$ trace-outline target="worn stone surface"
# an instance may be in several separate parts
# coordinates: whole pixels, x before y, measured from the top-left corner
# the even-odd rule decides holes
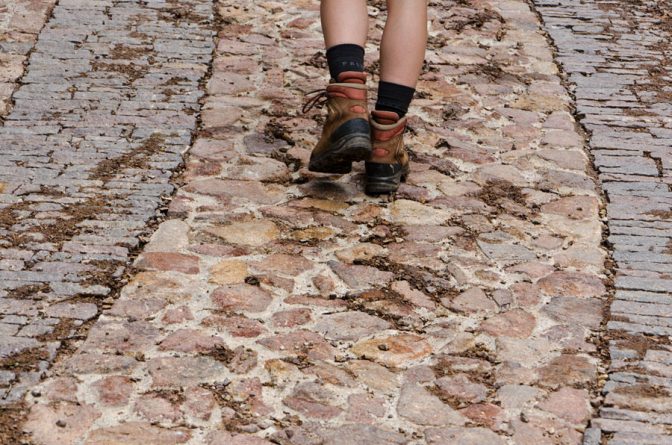
[[[86,3],[74,0],[59,1],[49,21],[42,27],[55,2],[37,0],[0,3],[0,105],[0,115],[4,115],[7,102],[4,88],[23,74],[20,86],[13,95],[13,106],[0,129],[0,323],[9,322],[0,339],[0,368],[12,371],[14,356],[21,362],[20,371],[11,381],[0,384],[0,405],[16,404],[55,358],[57,348],[86,332],[84,325],[113,303],[112,298],[123,283],[124,272],[148,225],[174,188],[170,183],[171,174],[178,166],[196,128],[200,81],[206,74],[212,54],[212,2],[192,0],[184,4],[101,1]],[[150,269],[196,274],[200,271],[199,258],[179,250],[187,244],[185,223],[176,222],[160,228],[138,263]],[[113,315],[146,318],[158,312],[166,305],[164,300],[145,298],[115,306]]]
[[[99,417],[76,431],[86,443],[113,443],[128,434],[138,443],[322,444],[327,445],[376,444],[507,443],[525,436],[541,443],[577,444],[591,410],[590,397],[598,377],[598,349],[590,342],[605,295],[598,194],[570,111],[570,101],[535,13],[524,0],[433,3],[430,9],[430,42],[407,137],[414,158],[411,175],[395,197],[369,198],[362,193],[362,164],[347,176],[322,176],[306,171],[307,158],[319,134],[320,113],[300,114],[304,93],[327,82],[317,2],[261,2],[221,0],[214,5],[219,16],[213,70],[202,105],[202,127],[186,157],[186,168],[167,210],[168,215],[134,265],[139,269],[70,357],[63,357],[26,399],[33,420],[53,411],[56,383],[75,389],[69,403],[89,408]],[[208,17],[197,18],[207,3],[192,2],[197,11],[150,11],[191,27],[174,33],[193,42],[195,59],[204,58],[206,43],[192,37],[208,28]],[[382,1],[370,6],[372,24],[367,62],[373,71],[385,10]],[[133,83],[147,88],[136,101],[146,103],[164,88],[140,76]],[[41,309],[18,299],[12,317],[32,317]],[[10,250],[6,269],[31,261],[21,250]],[[158,107],[143,115],[142,123],[165,116]],[[111,17],[134,3],[110,6]],[[170,50],[172,41],[154,41],[155,48]],[[171,101],[197,90],[174,90]],[[136,165],[138,172],[150,172],[151,163]],[[110,129],[124,129],[114,118]],[[174,62],[178,71],[192,65]],[[59,212],[46,205],[41,213]],[[114,244],[108,254],[121,255]],[[576,319],[562,314],[578,310]],[[49,329],[47,321],[33,329]],[[163,22],[152,14],[149,23]]]
[[[614,264],[614,298],[605,335],[605,352],[610,354],[611,360],[600,398],[594,401],[600,408],[586,437],[586,445],[607,444],[663,443],[655,428],[657,411],[667,410],[665,401],[671,389],[668,357],[671,350],[669,338],[672,323],[670,274],[671,269],[672,223],[672,131],[670,127],[671,108],[669,98],[672,82],[665,74],[670,68],[670,3],[656,1],[626,2],[561,0],[557,1],[534,0],[558,51],[558,60],[566,72],[574,94],[581,124],[590,132],[589,146],[608,202],[606,215],[609,221],[609,238]],[[546,404],[560,416],[577,420],[585,414],[581,409],[565,413],[552,406],[554,398],[570,402],[570,394],[550,396]],[[585,198],[583,203],[556,205],[552,211],[579,216],[591,204]],[[557,317],[571,307],[558,300],[550,312]],[[548,282],[546,287],[561,290],[556,284]],[[573,254],[566,259],[575,262],[578,258]],[[599,320],[583,320],[594,326]]]

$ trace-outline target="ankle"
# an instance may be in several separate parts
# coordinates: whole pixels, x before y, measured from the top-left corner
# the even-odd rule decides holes
[[[392,83],[384,81],[380,81],[379,85],[377,102],[376,103],[375,109],[380,111],[393,112],[397,114],[401,119],[405,116],[415,93],[415,89],[407,86]]]

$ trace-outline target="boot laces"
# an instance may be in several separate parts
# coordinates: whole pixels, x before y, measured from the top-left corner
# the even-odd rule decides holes
[[[303,105],[302,112],[304,115],[310,111],[314,108],[322,108],[327,102],[329,98],[328,91],[325,89],[319,89],[306,93],[306,97],[308,98],[307,102]]]

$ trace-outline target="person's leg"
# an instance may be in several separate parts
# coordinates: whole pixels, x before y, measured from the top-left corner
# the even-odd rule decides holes
[[[369,159],[371,152],[370,126],[367,105],[366,73],[364,71],[364,49],[368,28],[368,15],[366,0],[321,0],[321,16],[330,72],[332,80],[326,89],[326,107],[328,111],[320,139],[311,154],[309,170],[327,173],[346,173],[350,171],[352,162]]]
[[[368,23],[368,16],[366,0],[321,0],[321,20],[330,72],[332,79],[337,80],[340,73],[350,71],[364,72],[364,48],[367,39]]]
[[[409,158],[404,146],[403,135],[406,125],[406,113],[413,97],[424,59],[427,39],[427,0],[387,0],[388,16],[383,35],[381,47],[381,73],[376,108],[371,115],[373,153],[366,163],[366,192],[370,194],[392,193],[397,190],[401,181],[410,173]]]
[[[387,0],[388,15],[381,44],[381,70],[378,100],[376,110],[393,111],[403,117],[406,113],[412,99],[414,91],[424,61],[427,39],[427,0]]]

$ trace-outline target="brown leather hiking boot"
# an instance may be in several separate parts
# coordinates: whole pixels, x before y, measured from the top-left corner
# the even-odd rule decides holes
[[[360,161],[368,159],[371,153],[370,127],[367,106],[366,74],[361,72],[345,72],[340,74],[337,82],[330,83],[322,93],[314,97],[304,108],[304,113],[308,111],[315,106],[326,105],[328,113],[323,129],[321,137],[311,154],[309,165],[309,170],[316,172],[344,174],[350,172],[354,161]]]
[[[400,119],[396,113],[387,111],[373,111],[371,120],[373,147],[372,155],[365,165],[366,171],[366,193],[373,195],[396,192],[402,180],[404,181],[410,170],[409,157],[403,142],[403,134],[406,127],[406,117]]]

